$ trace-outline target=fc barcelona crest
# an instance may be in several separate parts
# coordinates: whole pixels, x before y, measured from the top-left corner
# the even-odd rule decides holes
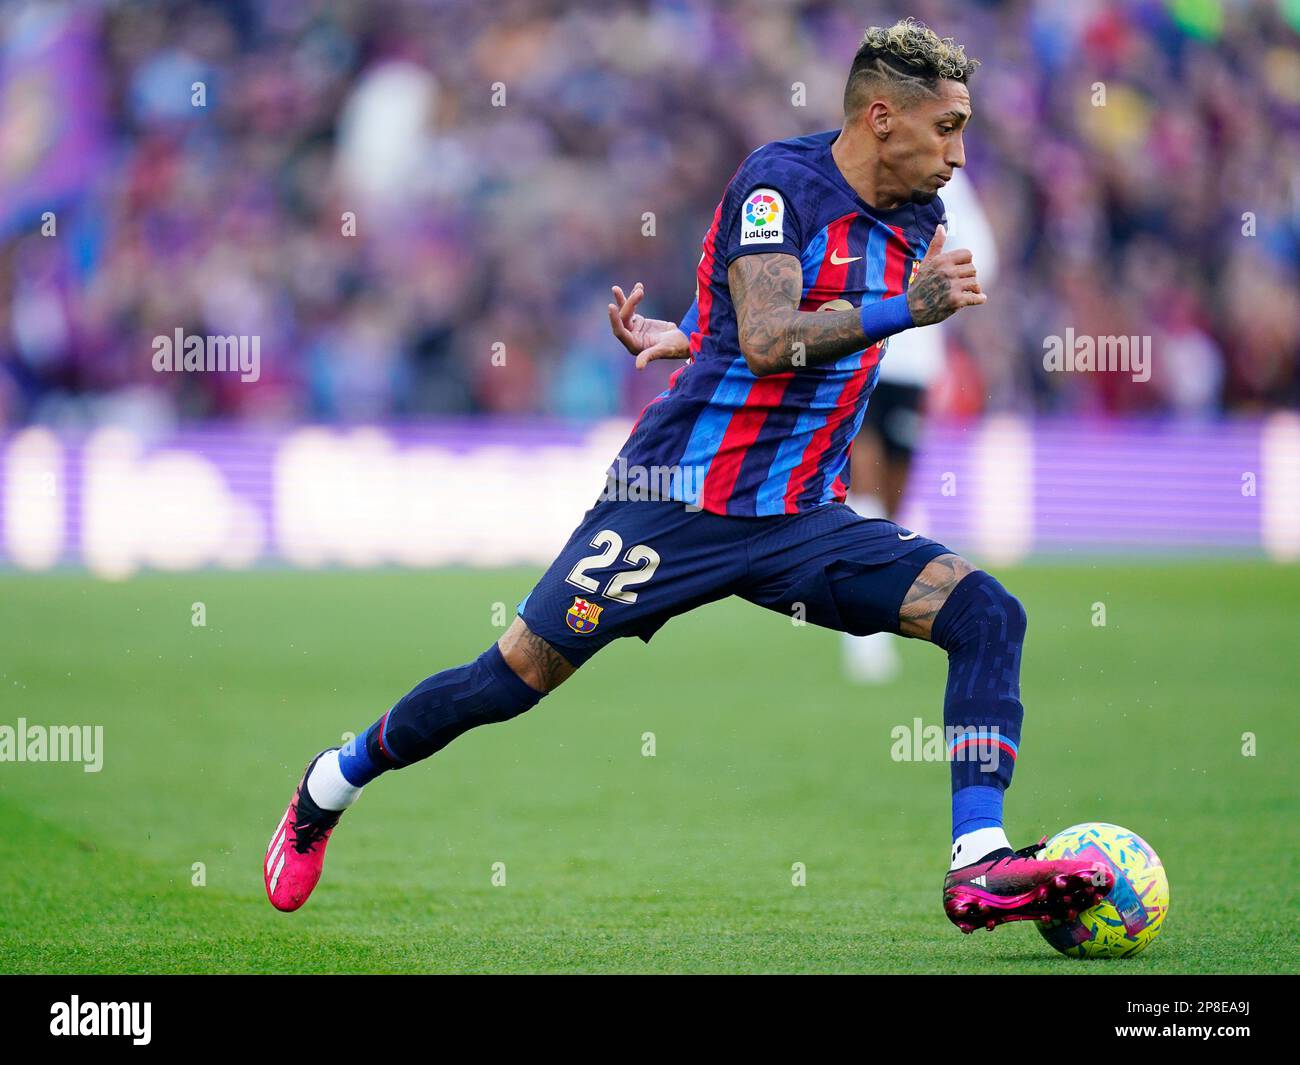
[[[573,603],[568,609],[566,615],[566,622],[569,628],[576,633],[585,635],[595,631],[604,608],[575,595]]]
[[[909,277],[909,286],[915,279],[922,261],[918,259],[913,261],[911,271]]]

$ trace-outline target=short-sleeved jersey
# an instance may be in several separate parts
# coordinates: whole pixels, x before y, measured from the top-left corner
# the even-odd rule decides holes
[[[762,146],[749,156],[729,182],[706,235],[697,272],[696,325],[690,337],[690,359],[672,375],[668,388],[646,406],[609,473],[613,479],[663,485],[662,494],[714,513],[749,517],[796,513],[846,498],[848,453],[875,385],[884,342],[820,365],[759,377],[750,372],[739,346],[736,315],[728,285],[728,266],[741,255],[782,252],[799,258],[803,270],[802,311],[847,309],[902,294],[944,215],[941,200],[878,211],[860,198],[841,174],[830,152],[838,129]]]

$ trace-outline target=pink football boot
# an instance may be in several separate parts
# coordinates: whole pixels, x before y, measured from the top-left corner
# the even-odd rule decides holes
[[[307,765],[289,805],[268,846],[264,866],[264,878],[268,899],[280,911],[292,912],[304,904],[320,879],[327,842],[343,811],[326,811],[318,807],[309,794],[305,783],[321,752]]]
[[[1045,836],[1039,843],[1014,851],[1005,848],[979,861],[949,872],[944,884],[943,905],[949,919],[967,934],[981,926],[991,931],[999,924],[1022,920],[1069,920],[1099,902],[1114,885],[1114,872],[1106,862],[1072,859],[1040,861],[1034,857],[1047,841]]]

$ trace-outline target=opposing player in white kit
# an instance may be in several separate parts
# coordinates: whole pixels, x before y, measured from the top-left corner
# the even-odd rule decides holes
[[[921,429],[927,389],[945,367],[945,327],[942,323],[901,333],[889,339],[888,357],[881,361],[879,380],[852,452],[849,505],[864,517],[897,520]],[[980,266],[981,282],[987,290],[997,273],[997,250],[991,227],[970,180],[958,169],[943,190],[951,237],[970,250]],[[896,677],[901,666],[894,635],[885,631],[865,636],[842,634],[844,667],[847,678],[861,684],[885,683]],[[923,526],[927,523],[917,517],[912,525]]]

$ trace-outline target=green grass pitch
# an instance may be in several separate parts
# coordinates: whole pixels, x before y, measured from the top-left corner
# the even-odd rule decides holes
[[[522,719],[471,732],[430,761],[377,781],[334,835],[322,885],[300,913],[281,915],[264,900],[261,856],[305,760],[348,730],[366,725],[426,674],[473,657],[494,638],[493,604],[511,613],[535,572],[201,573],[102,583],[75,574],[0,578],[0,724],[103,724],[104,767],[94,775],[73,764],[0,764],[0,972],[80,972],[781,971],[1119,973],[1295,971],[1297,694],[1300,684],[1300,569],[1247,561],[1167,563],[1109,561],[998,570],[1030,613],[1022,688],[1027,709],[1020,764],[1008,800],[1008,828],[1017,846],[1081,820],[1109,820],[1139,832],[1161,853],[1171,881],[1172,907],[1162,936],[1144,956],[1112,963],[1058,958],[1028,924],[961,936],[938,905],[948,846],[948,768],[891,760],[891,728],[916,718],[942,724],[943,653],[908,640],[903,680],[879,689],[854,688],[839,677],[837,635],[731,600],[671,622],[648,647],[635,640],[614,645]],[[206,628],[190,624],[194,602],[206,605]],[[805,863],[807,886],[792,886],[793,864]],[[1096,602],[1105,603],[1106,627],[1092,625]],[[643,756],[643,734],[654,733],[655,756]],[[1243,755],[1243,733],[1255,735],[1256,754]],[[494,863],[504,863],[505,885],[493,886]]]

